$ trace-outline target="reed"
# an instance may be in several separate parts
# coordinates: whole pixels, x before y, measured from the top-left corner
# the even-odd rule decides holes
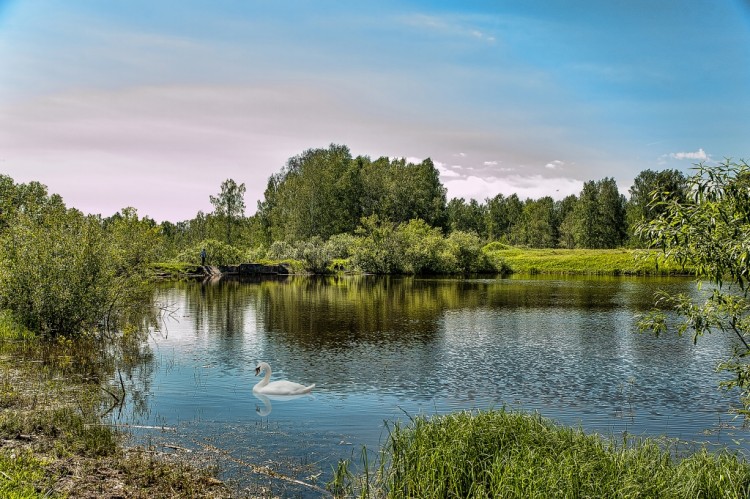
[[[538,415],[510,412],[503,409],[483,412],[461,412],[443,416],[414,418],[408,425],[394,424],[389,428],[389,437],[382,451],[380,470],[371,489],[390,498],[424,497],[507,498],[588,497],[618,498],[645,497],[680,498],[688,497],[719,498],[749,497],[750,493],[750,466],[736,455],[723,452],[717,454],[702,450],[685,457],[677,457],[673,450],[652,439],[619,442],[573,428],[560,426]]]

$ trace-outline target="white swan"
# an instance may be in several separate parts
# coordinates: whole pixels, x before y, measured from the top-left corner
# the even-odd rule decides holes
[[[269,382],[272,373],[270,365],[265,362],[260,362],[255,369],[255,375],[258,376],[261,372],[265,372],[264,378],[253,387],[253,392],[269,395],[296,395],[305,394],[311,392],[315,385],[305,386],[301,384],[284,380]]]

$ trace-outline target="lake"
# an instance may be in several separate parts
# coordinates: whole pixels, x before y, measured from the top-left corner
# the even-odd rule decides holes
[[[149,355],[128,376],[131,396],[125,409],[113,415],[113,422],[130,426],[136,442],[166,452],[186,452],[219,465],[220,478],[231,480],[238,490],[260,479],[274,493],[306,495],[305,491],[252,472],[252,466],[265,466],[295,478],[325,484],[339,459],[360,459],[364,445],[372,460],[387,434],[386,421],[408,422],[409,417],[475,409],[506,408],[540,413],[561,423],[608,436],[666,436],[699,445],[748,450],[747,433],[729,411],[737,396],[716,387],[725,374],[715,373],[717,363],[731,354],[734,338],[714,333],[697,341],[671,333],[659,337],[637,333],[636,316],[651,307],[655,290],[699,294],[693,280],[674,278],[599,277],[524,277],[477,279],[347,276],[339,277],[301,277],[169,283],[158,290],[157,300],[167,311],[149,335]],[[272,380],[284,379],[317,386],[310,395],[278,400],[253,395],[256,362],[267,361],[273,368]]]

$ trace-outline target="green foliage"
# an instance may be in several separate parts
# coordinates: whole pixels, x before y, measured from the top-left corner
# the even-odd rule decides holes
[[[519,220],[513,227],[510,234],[510,240],[517,245],[539,248],[555,247],[554,208],[554,201],[548,196],[535,200],[528,199],[524,204],[522,212]]]
[[[404,252],[401,242],[396,236],[396,226],[393,222],[382,221],[375,215],[362,219],[362,224],[357,230],[358,237],[355,243],[351,261],[354,266],[364,272],[378,274],[393,274],[402,272],[401,257]]]
[[[274,241],[270,246],[266,252],[266,258],[273,260],[297,259],[298,255],[297,248],[291,243],[284,241]]]
[[[715,166],[698,165],[695,174],[687,179],[689,198],[683,199],[668,192],[657,190],[653,192],[652,209],[659,214],[655,219],[638,227],[636,235],[662,251],[667,259],[693,267],[700,281],[709,281],[713,286],[712,291],[699,300],[683,295],[660,294],[657,301],[657,308],[640,321],[641,329],[660,333],[672,327],[664,310],[676,311],[680,319],[676,327],[677,333],[693,332],[694,342],[705,333],[722,332],[734,335],[740,341],[730,358],[721,363],[720,368],[733,374],[733,379],[725,383],[726,388],[740,388],[743,414],[750,417],[750,366],[747,361],[750,349],[750,301],[747,296],[750,291],[750,167],[745,162],[735,163],[728,161]]]
[[[687,199],[687,180],[683,174],[676,170],[665,170],[657,172],[647,169],[639,173],[629,191],[630,197],[626,212],[628,226],[634,228],[639,224],[648,223],[663,213],[666,206],[664,203],[652,203],[654,196],[664,200],[674,199],[679,203],[684,203]],[[630,242],[632,246],[642,247],[648,243],[632,233]]]
[[[205,248],[207,256],[205,264],[218,266],[223,265],[236,265],[244,262],[244,253],[239,249],[216,239],[207,239],[194,246],[183,251],[177,257],[177,261],[181,262],[185,262],[197,265],[201,263],[201,250]]]
[[[333,235],[326,243],[326,250],[332,259],[348,259],[353,253],[356,240],[354,235],[346,233]]]
[[[443,272],[445,264],[442,258],[448,246],[440,230],[429,226],[424,220],[414,219],[405,224],[401,224],[397,229],[397,235],[404,249],[400,265],[404,273],[417,274]]]
[[[43,460],[36,457],[28,450],[2,450],[0,454],[0,472],[4,478],[0,482],[0,495],[5,498],[15,499],[45,497],[39,490],[39,485],[46,482],[48,488],[52,481],[45,477],[45,468],[47,463]]]
[[[85,216],[76,210],[69,210],[53,199],[34,211],[19,210],[3,233],[0,251],[0,306],[9,309],[23,326],[33,331],[51,335],[64,334],[77,334],[88,331],[117,329],[127,318],[131,307],[142,305],[149,295],[145,281],[148,265],[152,260],[153,248],[158,247],[157,233],[150,224],[139,220],[134,210],[125,208],[119,218],[104,226],[99,217]]]
[[[570,220],[565,230],[570,231],[577,247],[594,249],[601,248],[614,248],[620,246],[624,242],[627,231],[625,216],[626,199],[618,192],[614,179],[606,178],[602,180],[585,182],[578,200],[573,209],[569,214]]]
[[[486,255],[482,250],[483,245],[480,239],[474,232],[453,231],[448,237],[446,241],[446,250],[443,254],[444,261],[443,266],[444,270],[453,273],[462,273],[489,272],[495,270]]]
[[[226,234],[226,244],[231,246],[233,228],[244,216],[245,209],[244,196],[246,189],[244,183],[238,185],[233,179],[228,179],[221,183],[221,193],[217,196],[210,196],[210,200],[215,209],[215,215],[221,219],[224,223]]]
[[[354,232],[361,218],[375,215],[380,219],[396,223],[407,222],[414,218],[422,218],[432,225],[443,224],[445,205],[445,190],[439,180],[439,174],[429,158],[418,164],[408,163],[402,159],[381,158],[373,162],[367,157],[352,158],[348,147],[332,144],[326,149],[311,149],[298,156],[289,159],[284,169],[270,178],[264,196],[264,201],[259,203],[257,217],[259,224],[267,233],[267,241],[285,240],[289,242],[309,239],[316,235],[325,240],[337,234]]]
[[[302,259],[305,270],[309,272],[321,274],[327,272],[331,262],[331,257],[326,246],[320,237],[316,236],[309,240],[299,244],[298,251]]]
[[[681,460],[674,458],[669,448],[663,450],[653,439],[619,443],[584,433],[580,430],[559,426],[541,416],[501,411],[463,412],[429,418],[422,416],[414,418],[408,426],[392,425],[381,458],[381,465],[372,487],[393,498],[422,497],[522,498],[533,497],[658,497],[671,498],[694,497],[747,497],[750,492],[750,465],[727,453],[712,454],[702,450]]]
[[[439,229],[429,226],[425,221],[417,219],[397,225],[390,222],[382,222],[375,216],[362,219],[362,227],[358,230],[351,259],[352,265],[362,271],[377,274],[417,274],[494,272],[495,269],[482,251],[482,242],[475,233],[455,231],[445,238]]]

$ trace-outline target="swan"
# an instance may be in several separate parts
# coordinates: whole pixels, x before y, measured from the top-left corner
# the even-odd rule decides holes
[[[255,375],[258,376],[261,372],[265,372],[264,378],[253,387],[253,392],[269,395],[297,395],[310,393],[315,386],[315,384],[308,386],[286,380],[282,380],[269,382],[272,373],[270,365],[265,362],[260,362],[255,369]]]

